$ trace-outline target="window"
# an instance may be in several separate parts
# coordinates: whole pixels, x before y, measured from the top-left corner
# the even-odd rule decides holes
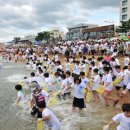
[[[127,15],[122,15],[122,20],[127,20]]]
[[[126,7],[127,8],[122,8],[122,13],[124,13],[128,12],[128,8]]]
[[[124,0],[123,2],[122,0],[122,6],[124,6],[128,5],[128,0]]]

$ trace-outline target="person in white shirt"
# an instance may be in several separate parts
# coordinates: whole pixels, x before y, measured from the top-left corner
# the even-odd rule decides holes
[[[37,69],[36,62],[33,62],[33,63],[32,67],[34,71]]]
[[[98,73],[102,78],[103,72],[103,67],[102,60],[103,62],[103,57],[99,57],[97,58],[98,64],[98,71],[99,69]]]
[[[107,67],[105,67],[103,68],[105,76],[104,74],[102,79],[104,86],[105,90],[103,94],[103,97],[105,102],[105,106],[109,106],[109,102],[108,101],[110,100],[114,102],[114,107],[117,105],[118,101],[118,99],[116,99],[110,96],[112,89],[113,91],[113,86],[112,81],[113,83],[112,79],[112,75],[108,72],[110,72],[110,69]]]
[[[114,124],[120,124],[118,125],[116,130],[130,130],[130,104],[125,103],[125,104],[122,105],[122,109],[123,113],[118,114],[112,118],[112,120],[108,125],[104,126],[103,130],[109,130],[110,127]]]
[[[94,76],[95,74],[93,81],[92,91],[94,99],[96,102],[99,102],[100,98],[99,100],[99,96],[96,90],[97,90],[98,86],[100,82],[100,77],[98,73],[99,70],[97,69],[92,70],[94,71]]]
[[[130,60],[127,54],[125,54],[124,62],[124,66],[126,66],[127,67],[130,62]]]
[[[80,112],[84,107],[85,109],[85,103],[83,90],[86,89],[86,85],[82,83],[80,78],[78,77],[80,76],[76,76],[74,79],[74,86],[75,92],[73,102],[73,111],[75,111],[77,107],[78,109],[79,107]]]
[[[54,60],[55,62],[59,61],[59,58],[57,54],[54,56]]]
[[[76,60],[76,64],[75,64],[73,73],[77,75],[80,75],[80,70],[79,63],[81,62],[77,61]]]
[[[22,103],[21,104],[23,105],[25,103],[25,99],[24,95],[22,91],[22,86],[19,84],[18,83],[15,87],[15,88],[17,91],[17,99],[16,104]]]
[[[123,83],[124,75],[122,71],[121,70],[121,66],[117,66],[119,65],[115,66],[116,72],[117,70],[116,77],[121,80],[120,81],[117,85],[116,88],[116,93],[119,100],[120,97],[120,89],[123,88],[124,84]]]
[[[80,72],[81,82],[83,84],[86,86],[85,93],[86,96],[89,90],[90,91],[91,90],[89,85],[89,81],[85,76],[85,72]],[[85,101],[86,99],[86,98],[85,96]]]
[[[34,81],[38,83],[39,85],[41,81],[41,78],[37,77],[36,76],[34,72],[33,71],[30,75],[32,76],[26,79],[28,80],[24,82],[28,84],[29,83],[35,82]]]
[[[128,70],[127,68],[126,70],[127,67],[124,67],[124,78],[123,82],[124,84],[124,89],[126,89],[126,87],[130,81],[130,64],[128,64]]]
[[[71,88],[70,84],[71,84],[69,79],[67,79],[65,74],[62,74],[61,76],[62,80],[61,89],[61,95],[65,101],[66,99],[67,94],[69,97],[71,93]]]
[[[53,112],[47,108],[46,109],[46,105],[43,103],[39,103],[38,105],[38,109],[42,114],[42,118],[38,120],[38,123],[42,121],[44,121],[50,129],[51,130],[60,130],[61,124],[59,120]]]
[[[94,74],[93,70],[97,68],[97,66],[95,66],[95,62],[93,60],[91,63],[92,72],[91,70],[91,78],[94,78]]]
[[[124,99],[125,102],[130,102],[130,81],[123,92],[122,92]]]
[[[48,88],[48,92],[51,92],[53,90],[52,85],[52,80],[50,76],[49,77],[49,73],[44,73],[45,81],[47,88]]]

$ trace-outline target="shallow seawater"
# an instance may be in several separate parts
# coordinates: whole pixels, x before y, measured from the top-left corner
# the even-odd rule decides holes
[[[14,87],[17,83],[17,82],[22,80],[24,76],[28,76],[29,75],[29,71],[27,71],[24,64],[20,63],[10,63],[2,62],[3,66],[6,66],[1,69],[0,70],[0,130],[36,130],[36,118],[31,117],[29,110],[30,109],[23,109],[17,106],[13,105],[16,99],[17,92],[15,91]],[[108,108],[103,106],[103,103],[90,103],[86,105],[86,109],[82,112],[80,113],[76,112],[72,112],[72,99],[67,99],[66,101],[62,101],[57,104],[57,105],[50,108],[57,116],[60,120],[62,125],[61,126],[61,130],[102,130],[103,125],[109,122],[114,115],[120,112],[120,106],[117,110],[112,107]],[[30,96],[30,92],[28,89],[24,89],[27,100]],[[46,127],[44,130],[48,130]],[[113,128],[110,130],[114,130]]]

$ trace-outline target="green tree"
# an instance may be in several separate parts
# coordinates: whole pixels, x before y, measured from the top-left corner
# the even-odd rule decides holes
[[[49,42],[49,41],[52,35],[52,33],[45,31],[43,32],[38,33],[38,34],[35,39],[37,41],[39,41],[46,40],[48,44]]]
[[[121,26],[119,26],[116,30],[116,32],[121,33],[125,33],[125,34],[129,32],[130,30],[130,19],[127,21],[121,21]]]

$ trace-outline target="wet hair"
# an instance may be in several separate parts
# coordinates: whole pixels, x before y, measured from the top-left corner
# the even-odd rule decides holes
[[[114,57],[110,60],[115,61],[115,58]]]
[[[93,72],[98,73],[99,70],[96,68],[93,70]]]
[[[66,79],[66,75],[65,74],[61,74],[61,78],[64,79]]]
[[[59,72],[55,72],[54,75],[56,76],[60,76],[60,73]]]
[[[71,72],[70,71],[66,71],[66,74],[70,76],[71,74]]]
[[[80,72],[80,76],[85,76],[85,72]]]
[[[79,62],[81,61],[76,61],[77,64],[81,63]]]
[[[109,72],[110,70],[110,68],[109,67],[104,67],[103,69],[105,72]]]
[[[124,70],[128,69],[128,66],[124,66],[123,69]]]
[[[81,78],[79,76],[75,76],[74,78],[74,82],[75,84],[78,79],[80,85],[81,81]]]
[[[15,87],[15,89],[19,91],[22,90],[22,86],[19,84],[18,83]]]
[[[97,60],[99,61],[103,60],[103,57],[98,57]]]
[[[55,62],[60,65],[61,65],[61,62],[59,61]]]
[[[46,104],[45,101],[42,101],[37,103],[38,108],[42,108],[40,109],[45,108],[46,108]]]
[[[34,71],[33,73],[32,71],[31,76],[34,77],[35,75]]]
[[[91,59],[93,58],[88,58],[89,61],[93,60]]]
[[[121,66],[117,65],[116,64],[115,69],[121,69]]]
[[[86,56],[83,56],[83,59],[86,59]]]
[[[103,64],[107,65],[107,61],[102,61],[102,65]]]
[[[39,72],[43,73],[43,70],[41,69],[39,69]]]
[[[125,112],[130,112],[130,102],[129,104],[127,103],[126,103],[122,105],[122,111]]]
[[[84,61],[81,62],[84,64],[86,64],[86,62]]]
[[[44,69],[47,69],[46,65],[45,67],[44,65]]]
[[[92,60],[91,65],[95,66],[95,62],[93,61]]]
[[[44,76],[46,78],[50,77],[49,76],[49,73],[45,73]]]

